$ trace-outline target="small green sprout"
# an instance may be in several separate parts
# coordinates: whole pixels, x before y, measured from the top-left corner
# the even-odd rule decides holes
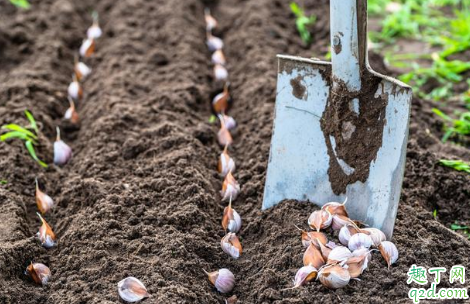
[[[434,209],[433,214],[433,218],[436,219],[437,219],[437,209]]]
[[[37,143],[38,135],[39,131],[38,130],[37,124],[32,114],[26,109],[25,114],[30,124],[29,126],[23,127],[17,124],[7,124],[2,126],[1,128],[9,131],[5,133],[0,136],[0,141],[5,141],[9,139],[14,139],[16,138],[25,141],[25,146],[32,158],[42,166],[47,169],[48,165],[39,159],[34,148]]]
[[[4,185],[8,183],[8,181],[6,180],[0,180],[0,184]]]
[[[442,139],[443,142],[446,142],[451,136],[455,134],[464,135],[470,135],[470,112],[465,112],[460,115],[459,119],[454,119],[449,116],[445,114],[437,108],[433,108],[433,112],[447,122],[444,127],[445,133]]]
[[[468,173],[470,173],[470,163],[462,161],[463,160],[447,160],[441,159],[440,161],[439,159],[439,164],[444,166],[452,168],[458,171],[462,171]]]
[[[30,4],[28,0],[10,0],[10,4],[11,3],[17,7],[25,9],[29,9],[30,8]]]
[[[451,224],[451,229],[455,231],[462,231],[464,235],[468,236],[469,240],[470,238],[470,227],[465,225]]]
[[[212,114],[209,118],[208,122],[211,124],[215,123],[217,121],[217,117],[216,116]]]
[[[311,34],[308,29],[308,27],[314,24],[316,20],[316,16],[312,15],[308,17],[306,16],[304,10],[296,3],[291,1],[290,6],[292,12],[296,17],[296,26],[302,40],[307,45],[311,43],[312,38]]]

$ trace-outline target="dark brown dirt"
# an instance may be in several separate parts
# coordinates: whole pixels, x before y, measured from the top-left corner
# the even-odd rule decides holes
[[[456,220],[470,225],[470,176],[435,164],[440,157],[470,159],[469,149],[439,142],[442,131],[427,102],[414,99],[405,179],[394,238],[402,257],[389,271],[377,253],[361,279],[340,290],[330,291],[315,282],[297,290],[280,291],[291,286],[295,271],[301,266],[303,249],[293,223],[305,227],[308,214],[317,208],[307,203],[287,201],[268,211],[260,211],[274,108],[276,77],[276,52],[310,57],[324,54],[328,46],[328,1],[306,1],[307,10],[318,15],[314,38],[317,43],[308,48],[302,45],[288,7],[289,1],[272,0],[176,1],[167,0],[83,1],[57,0],[35,0],[31,11],[17,11],[6,1],[0,2],[0,123],[24,122],[23,111],[29,108],[41,123],[44,143],[37,152],[50,163],[55,125],[63,126],[63,139],[73,147],[74,157],[67,167],[43,170],[33,163],[19,142],[0,143],[1,178],[9,182],[0,186],[1,210],[0,218],[0,303],[118,303],[117,282],[128,275],[139,277],[153,296],[143,303],[223,303],[223,297],[210,286],[202,271],[229,267],[238,280],[234,292],[242,303],[374,303],[407,302],[406,272],[411,265],[450,267],[455,264],[469,265],[470,241],[445,227]],[[220,224],[224,204],[220,202],[221,181],[216,172],[217,155],[220,151],[215,139],[217,127],[208,123],[210,98],[218,88],[212,84],[209,56],[204,41],[203,6],[208,3],[221,23],[217,33],[224,37],[234,103],[231,113],[239,123],[231,153],[239,166],[235,175],[243,188],[234,206],[245,220],[240,234],[245,253],[238,261],[231,260],[221,251],[219,242],[223,234]],[[72,71],[73,57],[90,22],[89,12],[93,7],[100,13],[104,35],[98,42],[97,54],[88,61],[94,72],[84,84],[86,97],[78,106],[82,121],[79,128],[70,128],[61,118],[67,106],[65,93]],[[37,175],[44,189],[59,205],[47,218],[59,237],[59,247],[46,251],[33,236],[39,227],[34,199],[34,179]],[[51,283],[45,287],[36,286],[22,273],[31,260],[47,264],[52,270]],[[381,66],[380,57],[373,55],[372,65]],[[431,214],[436,207],[439,222]]]

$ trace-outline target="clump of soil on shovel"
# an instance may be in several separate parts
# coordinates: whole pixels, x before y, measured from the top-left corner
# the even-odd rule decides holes
[[[315,44],[308,48],[302,46],[286,1],[274,0],[179,1],[165,0],[94,1],[42,0],[32,2],[33,10],[17,11],[6,1],[0,2],[0,123],[22,122],[24,109],[29,109],[41,123],[41,131],[52,142],[41,146],[38,152],[49,163],[56,124],[63,128],[63,140],[71,145],[74,155],[70,164],[63,168],[40,169],[29,157],[20,142],[0,143],[1,178],[9,182],[0,186],[0,277],[0,303],[118,303],[117,282],[130,275],[140,278],[152,296],[143,303],[222,303],[224,298],[212,288],[203,271],[227,267],[235,274],[238,283],[233,291],[243,303],[351,303],[404,301],[407,297],[406,272],[411,265],[450,267],[455,264],[469,265],[470,242],[444,226],[456,220],[469,222],[470,185],[468,175],[435,165],[439,158],[469,158],[468,149],[440,143],[441,130],[427,102],[414,99],[405,181],[393,240],[400,251],[399,263],[387,271],[384,261],[376,254],[361,279],[340,290],[330,291],[316,282],[295,290],[282,290],[291,286],[296,271],[302,264],[303,247],[294,224],[306,227],[307,217],[317,207],[305,202],[287,201],[268,211],[260,211],[273,118],[276,80],[276,53],[309,56],[326,52],[328,39],[328,1],[306,1],[307,9],[319,16],[314,31]],[[212,71],[205,41],[203,9],[208,4],[221,24],[216,33],[224,38],[234,102],[231,113],[239,122],[232,151],[238,166],[235,176],[242,185],[242,194],[233,204],[244,220],[241,236],[245,251],[239,260],[232,260],[219,248],[223,233],[220,222],[224,206],[220,201],[221,180],[216,173],[217,154],[221,151],[215,140],[216,126],[208,123],[210,98],[217,90],[211,78]],[[90,9],[99,11],[104,34],[97,44],[97,53],[88,62],[94,72],[84,84],[85,98],[77,107],[82,119],[80,128],[68,128],[61,118],[68,105],[65,94],[73,66],[73,58],[91,21]],[[42,187],[59,205],[46,217],[58,236],[58,246],[50,251],[42,248],[33,236],[39,227],[34,199],[34,177],[39,178]],[[53,273],[50,284],[44,287],[36,285],[22,273],[31,261],[47,264]],[[436,207],[444,225],[433,218],[432,212]],[[380,55],[371,59],[374,66],[382,64]],[[440,286],[449,287],[445,275]]]

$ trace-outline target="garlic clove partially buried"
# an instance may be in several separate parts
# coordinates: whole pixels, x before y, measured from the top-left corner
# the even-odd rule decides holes
[[[223,65],[219,64],[215,64],[213,69],[215,81],[226,81],[228,77],[228,72],[226,68]]]
[[[50,226],[38,212],[37,214],[41,221],[42,225],[39,230],[37,234],[42,246],[49,249],[56,245],[56,237]]]
[[[51,197],[46,194],[39,189],[39,187],[37,179],[36,180],[36,191],[35,195],[37,206],[39,210],[42,214],[46,213],[54,207],[54,203]]]
[[[224,45],[223,40],[219,38],[214,36],[209,32],[207,32],[207,36],[206,43],[208,47],[209,51],[213,52],[214,51],[222,49]]]
[[[66,111],[64,115],[64,118],[68,120],[73,124],[77,124],[79,121],[79,116],[76,110],[75,105],[73,99],[69,96],[68,98],[70,106],[69,107]]]
[[[31,262],[31,263],[27,268],[25,274],[29,275],[33,280],[34,282],[38,284],[45,285],[47,284],[51,276],[51,272],[49,268],[45,265],[41,263],[35,263]]]
[[[210,10],[209,8],[205,8],[204,11],[204,16],[206,24],[206,31],[211,31],[216,27],[218,23],[216,19],[211,15]]]
[[[218,163],[217,168],[218,172],[223,176],[225,176],[230,172],[234,172],[235,168],[235,164],[234,160],[230,157],[227,151],[227,147],[226,145],[222,153],[220,154]]]
[[[56,128],[57,132],[57,137],[55,142],[54,143],[54,164],[59,165],[57,166],[62,166],[68,163],[72,156],[72,151],[70,147],[61,140],[59,127]]]
[[[229,205],[230,206],[225,207],[223,215],[222,224],[222,226],[226,232],[228,230],[229,232],[236,233],[240,230],[242,224],[242,220],[239,214],[232,208],[231,203],[231,199]]]
[[[92,14],[93,22],[92,26],[87,29],[87,37],[90,39],[96,39],[101,37],[102,35],[102,31],[99,25],[98,13],[95,10]]]
[[[92,71],[85,63],[78,61],[78,58],[76,58],[74,68],[75,75],[78,81],[84,80],[91,72]]]
[[[225,66],[226,62],[226,59],[224,54],[222,50],[218,49],[220,50],[216,50],[211,56],[211,59],[212,63],[216,65],[220,65]]]
[[[68,94],[69,97],[76,101],[82,99],[83,95],[83,90],[75,74],[73,76],[73,80],[69,85],[67,90]]]
[[[225,268],[223,268],[216,271],[212,272],[209,273],[204,270],[203,270],[206,274],[207,275],[210,282],[215,286],[218,291],[222,293],[226,293],[230,292],[234,288],[235,282],[235,278],[232,272]]]
[[[147,290],[143,283],[138,279],[134,277],[128,277],[118,282],[118,291],[119,295],[124,301],[132,303],[139,301],[145,298],[150,297],[150,295]]]
[[[83,41],[81,47],[80,45],[79,53],[81,57],[89,57],[94,53],[95,47],[95,43],[94,39],[88,38],[87,39]]]
[[[236,199],[237,198],[240,191],[240,186],[238,182],[235,179],[230,171],[229,171],[227,175],[225,177],[222,187],[221,193],[222,197],[222,201],[231,201]]]
[[[239,258],[242,252],[242,246],[238,238],[235,233],[229,232],[227,235],[222,238],[221,242],[221,246],[223,251],[228,254],[235,259]]]
[[[212,101],[212,107],[215,113],[219,114],[223,113],[227,113],[229,107],[230,99],[229,89],[230,83],[226,82],[224,86],[223,91],[215,96]]]

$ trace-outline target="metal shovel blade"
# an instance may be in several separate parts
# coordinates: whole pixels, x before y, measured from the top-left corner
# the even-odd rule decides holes
[[[368,65],[365,44],[355,50],[350,40],[358,39],[364,29],[359,28],[354,34],[341,36],[342,50],[333,56],[332,63],[289,56],[278,55],[278,74],[274,124],[262,208],[267,209],[285,199],[308,200],[320,206],[331,201],[342,202],[347,198],[346,206],[351,219],[362,221],[368,225],[382,230],[389,239],[393,231],[404,171],[412,90],[400,81],[373,72]],[[350,61],[347,57],[353,54],[358,68],[358,75],[355,79],[350,69],[345,73],[341,71]],[[342,26],[332,24],[332,45],[337,44],[334,30]],[[348,0],[354,7],[356,0]],[[363,52],[364,59],[356,55]],[[342,0],[331,0],[343,4]]]

